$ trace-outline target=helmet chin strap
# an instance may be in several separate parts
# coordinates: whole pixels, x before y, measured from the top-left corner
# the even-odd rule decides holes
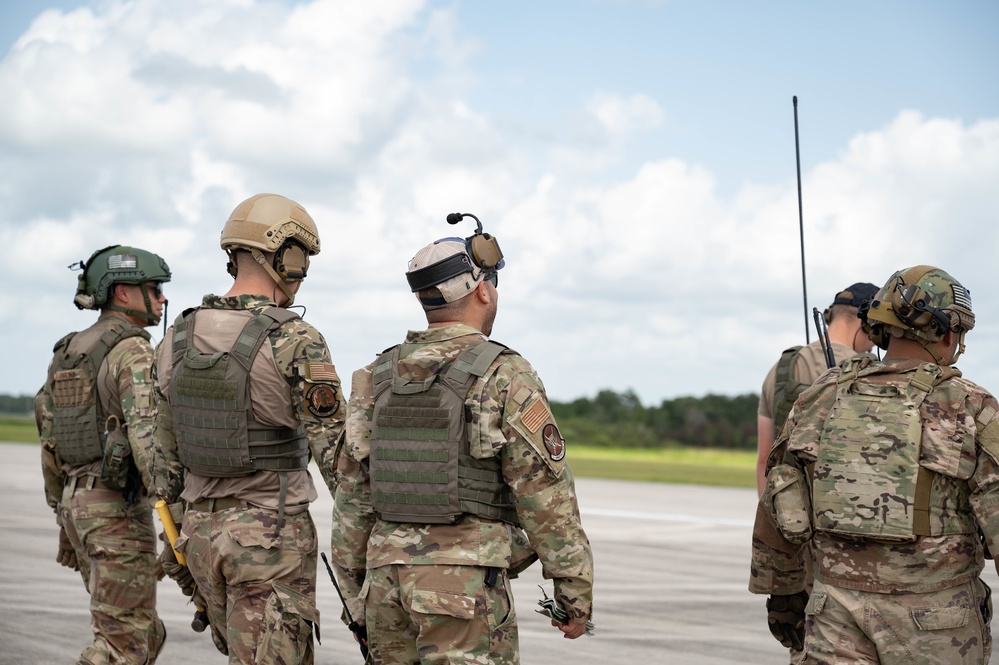
[[[949,359],[945,359],[942,355],[939,355],[930,348],[931,342],[922,338],[920,341],[921,345],[934,359],[937,364],[943,366],[948,366],[953,365],[964,352],[965,348],[964,339],[966,331],[962,330],[958,335],[958,343],[956,351]]]
[[[151,307],[151,302],[148,295],[148,290],[144,284],[139,284],[141,292],[142,290],[145,309],[144,312],[112,304],[107,305],[106,309],[120,312],[143,319],[149,323],[146,325],[157,325],[162,319],[154,314]]]
[[[251,248],[249,251],[254,258],[265,270],[272,278],[280,289],[284,292],[288,299],[287,303],[284,304],[283,307],[290,307],[294,302],[295,298],[295,294],[288,285],[273,268],[259,249]]]

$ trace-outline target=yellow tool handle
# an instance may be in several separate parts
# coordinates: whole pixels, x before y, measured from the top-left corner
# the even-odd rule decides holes
[[[154,507],[159,515],[166,535],[171,547],[174,551],[177,562],[181,565],[186,566],[186,557],[175,549],[174,545],[179,535],[167,503],[162,499],[157,501]]]

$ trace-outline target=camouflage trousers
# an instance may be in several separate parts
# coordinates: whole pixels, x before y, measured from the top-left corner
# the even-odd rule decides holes
[[[278,511],[249,507],[233,507],[216,511],[187,510],[176,548],[185,554],[189,568],[206,603],[209,620],[227,646],[230,663],[261,665],[311,665],[314,661],[313,626],[318,629],[319,615],[316,605],[316,571],[318,546],[314,524],[308,511],[286,516],[281,533],[277,534]]]
[[[989,624],[991,605],[989,588],[982,581],[975,580],[956,587],[929,593],[889,594],[855,591],[829,585],[816,580],[806,610],[806,636],[803,663],[812,665],[901,664],[981,665],[988,662],[991,652],[991,636]]]
[[[471,566],[425,565],[390,565],[367,570],[363,592],[370,653],[375,665],[452,664],[468,665],[519,664],[519,652],[516,616],[506,571],[498,569],[494,585],[486,585],[488,569]]]
[[[61,519],[76,554],[83,581],[90,595],[91,625],[95,640],[81,652],[78,664],[89,665],[154,663],[166,638],[165,628],[156,611],[156,536],[150,507],[144,499],[133,505],[126,503],[121,492],[98,487],[87,489],[93,481],[85,477],[63,489]]]

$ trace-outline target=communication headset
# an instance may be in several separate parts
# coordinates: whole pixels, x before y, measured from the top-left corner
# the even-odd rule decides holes
[[[413,292],[429,289],[459,275],[479,269],[487,276],[501,269],[504,264],[503,254],[495,237],[483,232],[481,221],[472,213],[451,213],[446,216],[446,222],[453,225],[462,221],[463,217],[470,217],[476,221],[477,229],[473,235],[463,240],[459,238],[450,238],[444,239],[465,243],[465,252],[453,255],[436,263],[406,274],[407,279]]]
[[[272,267],[279,277],[286,282],[303,280],[306,276],[310,261],[309,253],[301,244],[289,238],[276,251],[272,260]],[[230,259],[226,264],[227,271],[232,277],[236,278],[238,270],[236,263],[230,253]]]

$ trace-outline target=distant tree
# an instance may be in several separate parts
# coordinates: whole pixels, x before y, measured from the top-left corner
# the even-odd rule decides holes
[[[0,413],[8,414],[25,415],[33,413],[33,396],[25,395],[11,396],[13,395],[0,394]]]

